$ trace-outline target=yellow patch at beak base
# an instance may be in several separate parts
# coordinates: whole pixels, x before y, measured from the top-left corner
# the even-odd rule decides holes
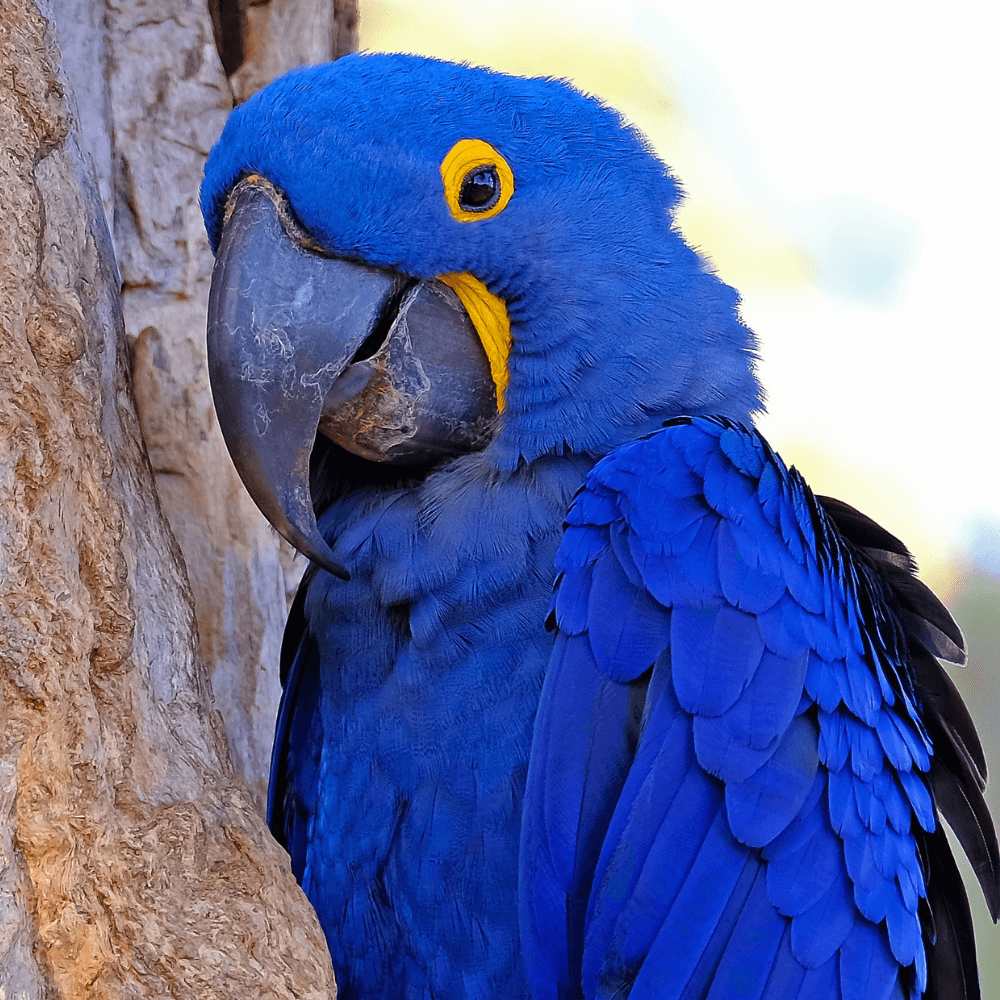
[[[478,334],[489,361],[497,397],[497,410],[502,413],[505,405],[505,392],[509,379],[509,358],[511,343],[510,321],[505,303],[498,297],[491,293],[481,281],[467,272],[442,274],[438,278],[455,292],[469,316]]]

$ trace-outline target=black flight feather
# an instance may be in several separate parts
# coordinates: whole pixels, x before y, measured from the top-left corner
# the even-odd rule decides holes
[[[955,862],[943,828],[939,825],[932,834],[918,829],[918,850],[924,865],[927,884],[927,919],[923,920],[925,945],[928,959],[928,983],[924,1000],[981,1000],[972,917],[962,878]]]
[[[957,623],[936,596],[914,576],[917,566],[902,542],[851,506],[825,496],[817,498],[845,541],[881,581],[885,597],[905,633],[907,649],[906,681],[920,706],[922,719],[934,746],[929,780],[938,810],[956,834],[975,871],[994,921],[1000,916],[1000,856],[995,829],[983,796],[987,768],[982,746],[971,717],[955,685],[935,656],[960,664],[965,662],[965,642]],[[931,834],[916,830],[929,893],[922,917],[929,967],[928,1000],[980,1000],[974,933],[967,895],[942,827]]]

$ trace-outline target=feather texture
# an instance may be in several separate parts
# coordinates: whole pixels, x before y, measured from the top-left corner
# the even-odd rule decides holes
[[[930,654],[961,649],[961,635],[939,602],[911,576],[914,564],[901,543],[851,507],[814,496],[753,431],[719,418],[673,420],[659,433],[620,449],[595,467],[567,519],[554,612],[557,637],[552,669],[545,679],[526,792],[520,880],[528,975],[552,996],[692,998],[835,997],[853,1000],[947,994],[941,969],[959,969],[967,998],[973,997],[963,904],[939,895],[954,863],[940,834],[931,790],[971,856],[989,899],[996,886],[996,840],[981,798],[981,750],[961,701]],[[574,743],[586,740],[594,767],[593,723],[560,732],[560,758],[553,758],[545,722],[583,676],[621,683],[646,702],[634,752],[619,775],[621,797],[601,818],[560,780]],[[537,892],[564,910],[553,881],[557,871],[562,882],[588,894],[581,966],[563,966],[555,983],[547,953],[579,952],[575,925],[536,921],[531,901]],[[560,855],[559,834],[572,816],[573,843],[587,842],[587,851]],[[587,611],[575,598],[587,580]],[[578,823],[602,824],[584,837]]]

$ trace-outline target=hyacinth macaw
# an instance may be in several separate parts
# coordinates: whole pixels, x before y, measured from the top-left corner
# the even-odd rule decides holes
[[[962,662],[962,636],[897,539],[849,506],[813,494],[751,426],[761,405],[752,334],[739,318],[738,299],[672,226],[679,187],[639,135],[612,110],[553,79],[524,79],[412,56],[360,55],[285,76],[235,110],[208,162],[201,202],[216,261],[209,321],[210,366],[221,426],[248,489],[275,527],[312,560],[288,619],[269,819],[326,931],[343,998],[839,998],[979,997],[969,905],[940,822],[945,816],[971,859],[995,920],[1000,906],[997,841],[983,798],[986,764],[971,719],[936,657]]]

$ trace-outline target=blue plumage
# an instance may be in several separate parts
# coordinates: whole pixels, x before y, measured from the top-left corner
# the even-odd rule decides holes
[[[748,939],[798,962],[802,971],[819,968],[838,955],[843,996],[918,995],[927,985],[925,947],[918,910],[927,888],[914,830],[934,831],[936,822],[927,783],[932,751],[907,676],[900,630],[871,573],[796,475],[788,472],[757,435],[727,421],[677,420],[655,435],[618,450],[596,466],[572,511],[559,559],[568,593],[585,574],[594,593],[603,573],[621,579],[624,570],[608,570],[611,532],[629,537],[628,551],[670,627],[670,644],[659,657],[642,652],[629,673],[617,665],[609,676],[627,679],[667,675],[659,703],[675,706],[665,715],[653,711],[645,721],[625,789],[604,834],[602,857],[591,887],[592,935],[603,963],[618,955],[614,981],[653,996],[764,996],[768,959],[747,965]],[[591,628],[576,615],[560,669],[545,679],[526,796],[522,847],[532,850],[532,864],[522,867],[522,892],[548,880],[548,865],[533,848],[553,833],[534,812],[544,793],[533,779],[548,754],[547,728],[573,676],[567,661]],[[654,833],[639,835],[628,790],[656,767],[658,748],[688,743],[693,752],[671,769],[703,783],[697,802],[712,809],[713,825],[701,827],[690,803],[682,813],[643,810]],[[690,532],[691,525],[652,517],[651,496],[660,478],[686,482],[685,495],[700,501],[702,550],[692,562],[689,544],[674,545],[668,533]],[[622,855],[632,873],[654,871],[656,893],[636,896],[639,883],[624,883],[614,861]],[[565,926],[545,935],[540,927],[528,940],[537,951],[561,947]],[[819,587],[802,605],[786,590],[786,579],[800,592],[808,579]],[[634,946],[636,919],[644,926],[670,928]],[[701,849],[694,855],[680,847],[693,825]],[[746,895],[746,864],[761,866],[759,880]],[[600,978],[588,985],[584,955],[584,995],[601,995]],[[695,926],[683,928],[671,916],[682,908]],[[794,523],[801,547],[787,545],[788,526]],[[798,982],[799,973],[789,967],[779,973]],[[556,624],[561,627],[562,600],[556,598]],[[785,569],[802,552],[798,572]],[[797,515],[781,518],[781,504]],[[597,663],[588,652],[586,671]]]
[[[290,616],[271,790],[270,819],[325,927],[343,997],[489,997],[768,1000],[977,996],[965,898],[940,889],[935,872],[954,870],[934,809],[944,802],[995,909],[1000,903],[1000,860],[980,795],[986,766],[969,720],[932,654],[961,656],[961,638],[947,614],[914,578],[900,543],[849,507],[815,496],[748,425],[759,404],[751,335],[737,315],[737,298],[683,242],[671,223],[679,192],[668,172],[614,112],[555,80],[525,80],[413,57],[359,56],[288,75],[235,111],[208,165],[201,199],[214,249],[225,232],[227,197],[240,178],[260,173],[281,192],[313,250],[421,279],[469,274],[503,302],[510,320],[509,381],[486,443],[454,458],[387,467],[317,438],[310,484],[322,535],[349,581],[311,568]],[[515,191],[499,215],[461,222],[442,195],[442,158],[464,139],[492,144],[512,169]]]

